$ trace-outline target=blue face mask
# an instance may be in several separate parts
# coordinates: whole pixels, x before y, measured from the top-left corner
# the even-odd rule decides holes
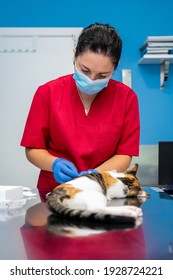
[[[73,77],[76,83],[76,84],[80,91],[84,92],[86,94],[90,95],[95,94],[99,92],[104,88],[107,87],[109,81],[111,77],[111,76],[107,78],[94,80],[91,79],[86,75],[77,69],[75,68],[74,74]]]

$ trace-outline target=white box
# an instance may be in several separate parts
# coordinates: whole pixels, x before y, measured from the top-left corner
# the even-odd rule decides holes
[[[23,187],[21,186],[10,186],[0,185],[0,201],[12,200],[16,200],[24,198],[23,197]]]

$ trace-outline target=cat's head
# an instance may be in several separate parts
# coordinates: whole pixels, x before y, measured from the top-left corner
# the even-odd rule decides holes
[[[138,164],[133,164],[135,165],[131,165],[124,173],[124,175],[122,178],[121,176],[117,178],[120,180],[128,187],[129,191],[127,197],[149,197],[149,194],[148,194],[141,188],[139,179],[136,176],[138,169]]]
[[[124,173],[120,173],[115,171],[110,171],[109,174],[114,178],[115,178],[124,185],[123,192],[124,192],[126,197],[149,197],[149,195],[141,188],[139,180],[136,176],[138,169],[138,164],[133,164],[135,165],[131,165]]]

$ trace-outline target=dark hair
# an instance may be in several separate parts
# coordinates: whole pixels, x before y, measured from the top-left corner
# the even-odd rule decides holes
[[[121,55],[122,45],[122,41],[118,34],[116,30],[108,24],[102,24],[96,23],[90,25],[82,30],[77,43],[75,57],[77,57],[87,51],[91,51],[95,53],[98,53],[111,57],[115,69],[117,66]]]

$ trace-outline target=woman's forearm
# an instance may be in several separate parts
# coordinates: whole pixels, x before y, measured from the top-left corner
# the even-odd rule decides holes
[[[39,168],[43,170],[50,171],[52,171],[52,167],[53,161],[57,158],[53,156],[46,150],[42,149],[29,148],[26,148],[25,150],[27,159],[34,165]],[[116,170],[119,172],[124,172],[129,166],[131,162],[132,158],[131,156],[123,155],[116,155],[114,156],[100,165],[96,168],[94,168],[100,172],[101,172],[109,170]]]
[[[25,151],[27,159],[34,165],[39,168],[43,170],[50,171],[52,171],[52,167],[53,161],[57,158],[53,156],[46,150],[42,149],[29,148],[26,148]]]
[[[99,172],[101,172],[109,170],[117,170],[118,172],[122,172],[126,171],[126,170],[129,166],[131,162],[132,158],[131,156],[125,155],[116,155],[114,156],[96,168]]]

